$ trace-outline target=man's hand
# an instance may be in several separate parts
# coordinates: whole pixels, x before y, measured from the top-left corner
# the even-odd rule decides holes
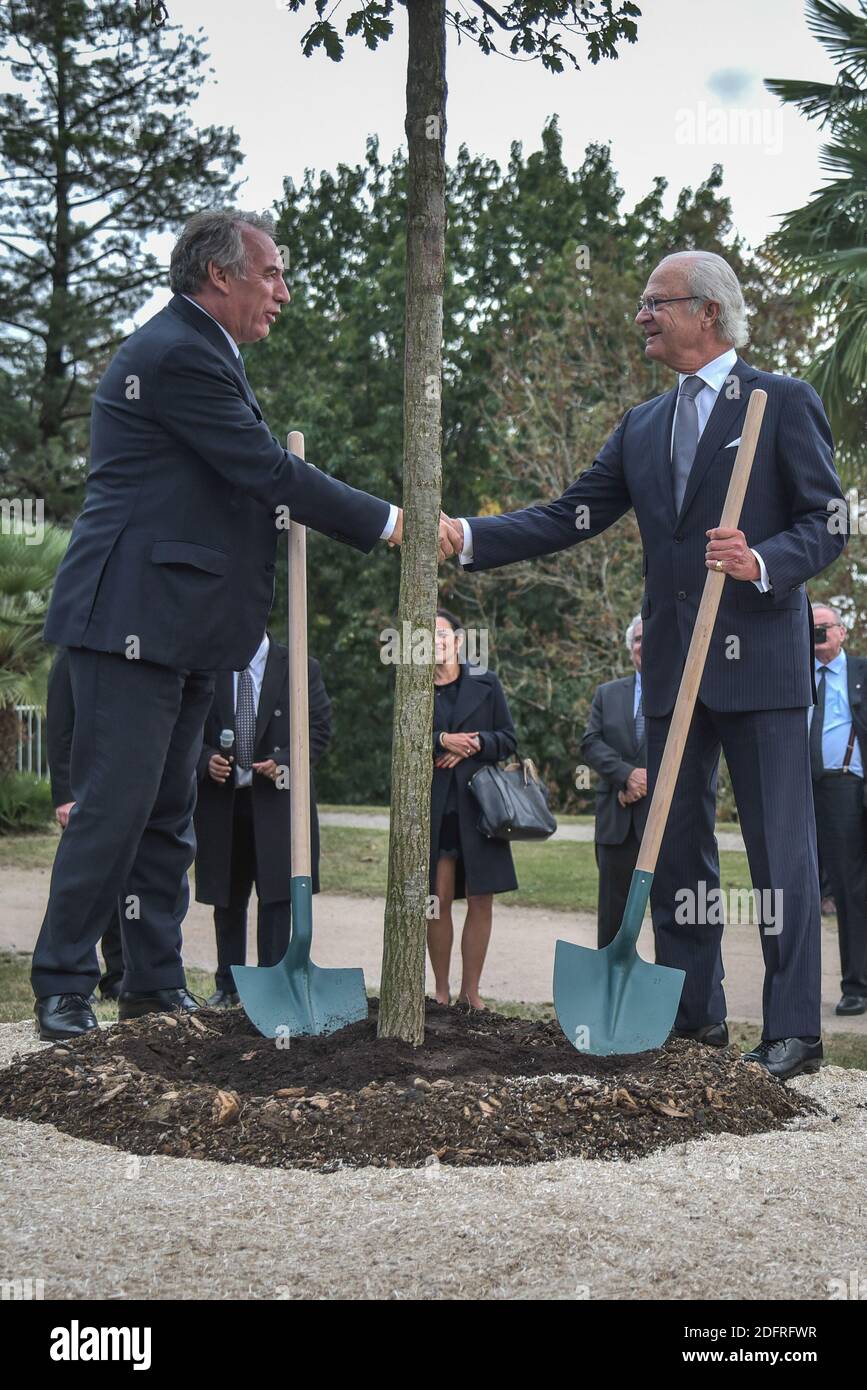
[[[258,763],[252,763],[252,770],[264,776],[273,781],[276,781],[279,774],[279,767],[272,758]]]
[[[622,807],[631,804],[647,796],[647,774],[645,768],[634,768],[630,773],[624,789],[618,793],[618,800]]]
[[[70,812],[76,803],[72,801],[55,808],[55,814],[57,822],[63,830],[66,828]]]
[[[463,548],[463,529],[459,522],[454,521],[441,511],[439,525],[439,550],[438,557],[440,563],[455,554],[459,554]],[[403,536],[403,509],[399,508],[393,532],[387,543],[391,549],[402,544]]]
[[[211,778],[219,784],[224,784],[232,769],[232,763],[218,754],[213,754],[209,760],[208,767],[208,772]]]
[[[760,578],[761,570],[758,561],[750,549],[743,532],[735,528],[725,528],[719,527],[706,531],[709,541],[706,551],[706,568],[716,571],[719,569],[735,579],[745,581],[754,581]]]
[[[447,517],[445,513],[441,513],[441,524],[444,521],[450,534],[452,543],[452,553],[456,556],[460,556],[464,548],[464,532],[462,524],[459,520]]]

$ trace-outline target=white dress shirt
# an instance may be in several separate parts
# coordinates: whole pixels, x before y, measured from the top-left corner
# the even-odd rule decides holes
[[[695,399],[698,421],[698,435],[700,439],[722,387],[732,372],[737,360],[737,352],[731,348],[706,364],[694,373],[705,382],[705,388],[699,392]],[[463,528],[464,544],[459,560],[463,564],[471,563],[473,558],[473,543],[471,529],[466,518],[459,518]],[[767,592],[771,587],[764,561],[757,551],[751,550],[760,565],[760,578],[752,581],[760,592]],[[689,374],[679,373],[678,378],[678,394]],[[674,435],[674,421],[673,417],[671,439],[672,446]]]
[[[232,349],[235,356],[240,357],[239,346],[220,322],[197,302],[188,295],[182,295],[182,297],[211,319],[221,329]],[[398,507],[394,504],[389,504],[390,508],[389,515],[384,529],[379,539],[387,540],[391,537],[397,521]],[[238,785],[245,785],[243,782]]]
[[[258,707],[262,684],[270,644],[267,632],[248,666],[252,678],[254,709],[255,715],[258,716]],[[237,763],[237,746],[236,744],[234,771],[236,787],[251,786],[253,775],[251,769],[241,769]],[[238,673],[233,671],[233,710],[237,710],[238,686]]]

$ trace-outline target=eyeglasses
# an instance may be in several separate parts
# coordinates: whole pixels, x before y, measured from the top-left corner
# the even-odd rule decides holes
[[[640,299],[638,302],[638,312],[647,311],[655,316],[658,309],[661,305],[676,302],[681,302],[700,299],[700,296],[693,295],[691,296],[684,296],[664,298],[663,299],[650,297],[646,299]]]

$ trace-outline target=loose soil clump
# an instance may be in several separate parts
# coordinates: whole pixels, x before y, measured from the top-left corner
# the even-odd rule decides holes
[[[425,1043],[419,1048],[376,1037],[377,1002],[372,1000],[370,1018],[325,1037],[268,1040],[257,1034],[241,1009],[147,1016],[21,1057],[0,1074],[0,1115],[55,1125],[65,1132],[135,1153],[201,1158],[222,1162],[331,1171],[346,1166],[524,1165],[568,1157],[631,1159],[673,1143],[723,1132],[740,1135],[776,1130],[819,1107],[773,1079],[759,1065],[743,1063],[736,1048],[717,1049],[672,1039],[661,1050],[601,1059],[573,1050],[556,1024],[427,1003]]]

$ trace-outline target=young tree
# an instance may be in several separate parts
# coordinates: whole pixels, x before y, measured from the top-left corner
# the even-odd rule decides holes
[[[0,460],[4,490],[42,498],[50,515],[66,520],[77,513],[84,478],[90,395],[108,357],[124,335],[125,325],[166,273],[153,255],[143,250],[143,238],[177,225],[198,206],[229,201],[235,190],[229,179],[240,159],[237,137],[230,128],[195,129],[186,110],[205,79],[207,58],[201,39],[174,29],[155,29],[147,16],[105,0],[10,0],[0,11],[0,60],[11,78],[11,90],[0,98],[0,245],[3,251],[0,290],[0,359],[8,370],[0,396]]]
[[[437,592],[436,539],[441,497],[442,310],[445,261],[446,22],[463,38],[470,38],[488,55],[503,42],[512,56],[537,57],[554,73],[579,63],[563,41],[563,35],[582,37],[591,62],[615,56],[618,39],[635,40],[638,7],[629,0],[587,0],[542,4],[519,0],[497,6],[482,0],[450,10],[445,0],[404,0],[409,19],[406,106],[408,161],[403,501],[405,520],[398,619],[398,631],[433,633]],[[379,1034],[421,1044],[424,1034],[424,951],[430,841],[431,733],[433,712],[433,665],[404,654],[397,671],[393,733],[389,867],[379,1025]],[[366,0],[347,16],[346,36],[360,34],[372,49],[392,35],[394,0]],[[318,17],[301,40],[306,55],[321,45],[335,62],[342,58],[343,42],[333,23],[323,17],[327,4],[314,0]],[[290,11],[303,10],[307,0],[287,0]]]

